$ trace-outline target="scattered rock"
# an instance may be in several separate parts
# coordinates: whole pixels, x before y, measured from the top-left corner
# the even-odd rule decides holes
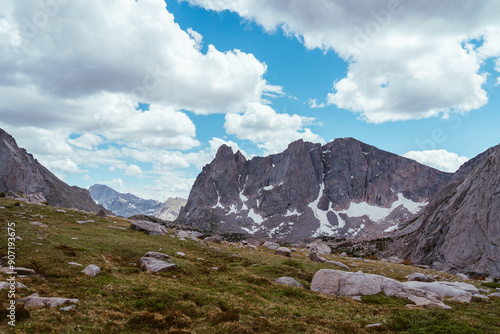
[[[297,252],[299,251],[295,248],[291,248],[290,251],[293,252]]]
[[[131,225],[130,224],[130,229],[138,231],[142,231],[149,235],[156,236],[162,236],[166,234],[167,234],[167,230],[162,226],[159,224],[151,222],[145,221],[130,221]]]
[[[384,325],[381,323],[376,323],[375,324],[371,324],[364,326],[367,328],[369,328],[380,327]]]
[[[293,278],[289,277],[282,277],[275,280],[275,283],[280,284],[296,287],[301,288],[304,286]]]
[[[31,226],[32,225],[38,226],[43,228],[47,228],[48,226],[42,223],[38,222],[34,221],[36,222],[30,222]]]
[[[94,277],[95,276],[101,271],[99,267],[95,265],[91,264],[92,265],[89,265],[83,270],[81,272],[90,277]]]
[[[396,257],[389,257],[387,260],[387,262],[394,263],[400,263],[403,261],[400,258]]]
[[[177,255],[181,257],[186,257],[186,254],[182,252],[176,252]]]
[[[457,301],[469,303],[471,301],[473,294],[479,293],[479,290],[471,284],[455,282],[430,282],[432,283],[414,281],[411,281],[402,283],[406,286],[410,288],[423,290],[432,292],[440,297],[447,297]]]
[[[26,309],[35,308],[39,308],[47,306],[53,308],[54,308],[68,302],[71,303],[79,303],[78,299],[57,298],[43,297],[39,297],[39,294],[35,294],[25,298],[25,302],[24,307]]]
[[[205,234],[195,231],[190,231],[190,236],[196,238],[202,238],[204,235]]]
[[[325,262],[342,268],[343,268],[347,270],[350,270],[350,268],[346,265],[340,262],[336,261],[327,261]]]
[[[74,262],[68,262],[69,265],[78,266],[82,266],[84,265]]]
[[[7,282],[0,282],[0,290],[9,289],[10,289],[11,283]],[[28,288],[25,285],[19,282],[15,281],[14,284],[15,288],[18,289],[23,289]]]
[[[69,305],[71,306],[64,307],[59,309],[59,311],[63,312],[67,312],[76,308],[76,305]]]
[[[66,211],[62,209],[57,209],[56,211],[59,213],[66,213]]]
[[[491,293],[493,294],[489,294],[488,297],[491,298],[500,298],[500,293]]]
[[[491,299],[487,296],[480,294],[474,294],[473,297],[475,299],[488,300]]]
[[[146,257],[150,257],[155,258],[161,260],[170,260],[170,256],[169,255],[157,252],[148,252],[143,256]]]
[[[87,221],[76,221],[76,223],[81,224],[87,224]]]
[[[347,257],[348,255],[344,252],[343,251],[340,255],[343,257]]]
[[[127,228],[118,226],[109,226],[107,227],[118,229],[127,230]]]
[[[293,257],[290,249],[286,247],[279,247],[279,248],[275,250],[275,255],[279,255],[287,257]]]
[[[187,238],[191,235],[186,231],[182,230],[177,230],[179,231],[175,231],[175,235],[180,238]]]
[[[430,276],[426,276],[425,274],[419,273],[413,273],[407,276],[408,281],[412,281],[427,282],[434,282],[435,280],[434,278]]]
[[[313,277],[311,284],[311,290],[330,295],[360,296],[376,294],[382,292],[389,296],[395,296],[409,299],[420,306],[424,305],[428,307],[436,307],[449,309],[450,307],[444,304],[439,296],[432,292],[409,287],[398,281],[383,276],[358,272],[354,273],[337,270],[327,269],[320,269]]]
[[[314,252],[320,255],[329,254],[331,253],[331,248],[323,241],[319,239],[306,245],[306,248],[310,250],[312,252]]]
[[[460,279],[467,280],[470,278],[466,275],[461,273],[457,273],[456,276]]]
[[[261,246],[264,247],[265,247],[269,249],[274,250],[278,249],[280,247],[278,243],[272,242],[266,242]]]
[[[311,261],[318,262],[326,262],[326,258],[325,260],[324,258],[319,256],[316,252],[311,252],[313,253],[310,253],[309,257]]]
[[[222,242],[221,238],[217,236],[210,236],[212,237],[208,237],[204,239],[207,243],[208,242],[219,244]]]
[[[173,263],[168,263],[164,261],[158,259],[154,257],[143,257],[139,259],[140,268],[141,270],[149,272],[153,274],[160,272],[172,270],[178,268],[178,265],[177,265]]]
[[[34,270],[32,269],[21,267],[15,267],[11,269],[10,267],[2,267],[0,270],[1,271],[5,273],[9,273],[13,272],[18,274],[16,275],[22,275],[27,276],[34,275],[36,274]]]

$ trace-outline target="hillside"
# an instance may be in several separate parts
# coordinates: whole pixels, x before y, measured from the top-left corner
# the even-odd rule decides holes
[[[365,296],[359,301],[346,297],[327,296],[310,290],[312,276],[322,268],[336,268],[330,264],[310,261],[308,250],[299,247],[293,258],[279,256],[266,247],[224,242],[220,244],[205,243],[197,239],[170,237],[177,231],[169,229],[166,236],[152,236],[128,229],[130,224],[126,219],[97,217],[91,214],[73,210],[62,211],[49,207],[0,199],[0,228],[4,230],[9,222],[14,222],[17,233],[22,239],[16,241],[16,266],[33,269],[37,274],[18,278],[27,288],[18,290],[17,299],[37,293],[43,297],[58,297],[78,299],[73,309],[66,312],[47,307],[22,310],[23,302],[18,302],[18,319],[15,329],[17,333],[67,332],[146,333],[371,333],[427,332],[470,333],[497,333],[500,329],[500,299],[474,299],[470,304],[447,300],[450,310],[410,309],[404,305],[412,303],[405,299],[381,295]],[[326,254],[324,258],[347,264],[352,272],[360,270],[404,281],[407,274],[418,272],[434,276],[441,281],[461,281],[455,276],[448,274],[400,264]],[[138,266],[139,259],[150,250],[167,254],[179,268],[174,270],[153,274],[142,272]],[[274,280],[283,276],[293,277],[304,285],[304,289],[275,284]],[[0,332],[10,332],[5,315],[5,306],[8,302],[7,293],[1,293],[0,300],[2,318]],[[89,264],[96,264],[102,271],[94,277],[87,277],[80,271]],[[479,281],[467,281],[491,293],[495,290]],[[0,257],[7,255],[6,238],[1,238]],[[36,221],[48,227],[29,224]],[[4,282],[8,276],[0,272]],[[84,266],[69,265],[70,261]]]
[[[50,205],[65,208],[75,208],[95,212],[103,209],[93,201],[88,190],[73,186],[69,186],[58,178],[23,149],[18,147],[14,138],[0,128],[0,192],[5,193],[12,192],[27,197],[33,196],[39,199],[46,200]]]

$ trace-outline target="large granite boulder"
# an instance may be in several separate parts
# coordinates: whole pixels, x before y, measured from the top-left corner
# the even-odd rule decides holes
[[[155,274],[159,272],[167,271],[179,268],[179,266],[173,263],[166,262],[158,259],[154,257],[143,257],[139,259],[140,268],[142,271],[146,271],[150,273]]]
[[[167,230],[162,225],[155,223],[147,221],[130,221],[130,229],[138,231],[142,231],[149,235],[156,236],[162,236],[166,234],[167,234]]]

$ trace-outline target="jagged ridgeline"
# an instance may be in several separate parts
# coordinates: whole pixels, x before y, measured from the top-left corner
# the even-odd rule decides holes
[[[283,153],[248,160],[239,152],[234,153],[228,146],[220,147],[214,160],[203,168],[192,189],[187,203],[179,215],[178,222],[218,233],[246,233],[262,238],[272,238],[284,243],[321,237],[377,237],[396,229],[399,222],[409,218],[424,208],[430,198],[452,179],[453,174],[442,172],[411,160],[376,148],[351,138],[336,140],[325,145],[310,143],[301,140],[291,143]]]
[[[70,186],[58,178],[23,149],[19,148],[14,138],[0,128],[0,192],[6,194],[11,194],[14,196],[23,196],[29,199],[33,198],[38,201],[47,202],[50,206],[81,209],[88,211],[97,212],[103,208],[95,203],[91,197],[89,191],[75,186]]]

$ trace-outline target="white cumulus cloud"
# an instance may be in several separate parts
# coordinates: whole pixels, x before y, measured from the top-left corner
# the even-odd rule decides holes
[[[443,149],[438,150],[416,151],[407,152],[403,156],[407,158],[411,159],[423,164],[437,169],[443,171],[452,173],[458,170],[461,165],[469,160],[467,157],[461,156]]]

